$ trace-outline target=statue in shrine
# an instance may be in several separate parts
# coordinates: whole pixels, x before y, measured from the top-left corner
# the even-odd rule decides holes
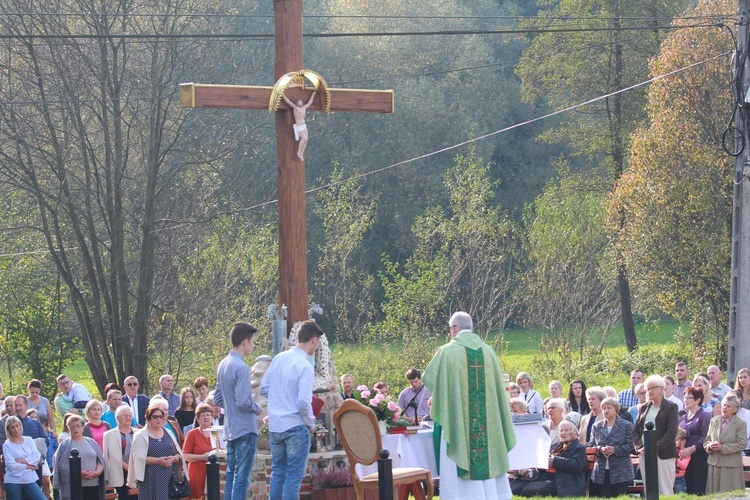
[[[294,102],[282,94],[282,97],[287,104],[292,108],[294,115],[295,123],[293,127],[295,138],[298,143],[298,148],[297,155],[300,160],[304,160],[304,153],[308,140],[308,134],[305,119],[307,109],[313,102],[316,92],[313,92],[306,104],[300,99]]]

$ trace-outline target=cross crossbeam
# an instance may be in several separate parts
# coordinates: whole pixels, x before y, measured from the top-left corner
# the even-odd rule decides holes
[[[305,175],[304,160],[296,156],[296,145],[292,128],[294,117],[288,105],[282,101],[276,113],[279,231],[279,303],[288,306],[288,328],[296,322],[308,319],[308,290],[307,285]],[[180,84],[180,103],[182,107],[197,108],[247,109],[268,109],[274,87],[225,85],[211,85],[192,83]],[[274,75],[277,81],[286,74],[303,70],[302,51],[302,0],[273,0],[274,14],[275,65]],[[394,90],[366,90],[330,88],[330,111],[394,113]],[[306,103],[312,89],[289,87],[284,94],[293,102],[299,99]],[[307,110],[321,110],[322,103],[316,99]],[[314,132],[311,141],[314,145]]]

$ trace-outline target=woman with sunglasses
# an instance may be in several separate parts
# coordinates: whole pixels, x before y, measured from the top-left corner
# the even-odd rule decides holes
[[[176,478],[181,479],[183,474],[187,475],[187,470],[180,447],[176,439],[164,429],[167,413],[161,406],[154,405],[146,409],[146,426],[134,434],[128,466],[128,486],[139,489],[138,499],[142,500],[146,499],[157,500],[167,500],[170,477],[174,474]]]

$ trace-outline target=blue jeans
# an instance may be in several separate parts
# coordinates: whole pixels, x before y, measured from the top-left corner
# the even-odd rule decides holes
[[[300,486],[305,474],[310,446],[310,431],[307,426],[301,425],[280,433],[270,432],[269,441],[272,457],[272,472],[270,484],[270,500],[299,500]]]
[[[25,498],[35,500],[46,500],[46,497],[39,486],[35,482],[33,483],[25,484],[5,483],[6,497],[9,500],[21,500]]]
[[[252,470],[258,435],[255,433],[248,433],[236,439],[227,441],[227,463],[225,489],[224,500],[246,500],[247,494],[250,482],[250,475]]]

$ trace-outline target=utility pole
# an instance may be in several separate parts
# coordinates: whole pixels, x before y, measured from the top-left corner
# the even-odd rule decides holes
[[[735,157],[734,188],[732,222],[732,243],[728,363],[728,381],[735,381],[737,372],[744,367],[750,368],[750,141],[748,141],[748,123],[750,107],[750,96],[747,91],[750,87],[750,65],[748,61],[748,6],[750,0],[739,0],[739,24],[737,32],[737,48],[734,59],[734,76],[741,75],[741,82],[735,82],[741,90],[741,94],[736,96],[735,106],[740,106],[736,114],[736,122],[735,151],[742,151]]]

